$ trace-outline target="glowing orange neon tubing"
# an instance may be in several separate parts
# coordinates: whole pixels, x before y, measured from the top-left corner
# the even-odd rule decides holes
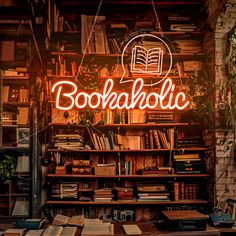
[[[158,104],[161,109],[177,109],[182,110],[186,108],[190,103],[187,99],[186,95],[182,92],[178,92],[174,99],[173,95],[175,91],[175,86],[170,78],[166,79],[162,86],[159,94],[155,92],[148,93],[142,90],[144,85],[143,79],[139,78],[134,83],[131,92],[132,93],[122,92],[119,95],[117,92],[113,91],[114,83],[112,79],[108,79],[105,84],[102,93],[94,92],[90,94],[84,92],[78,91],[78,87],[74,82],[65,80],[57,82],[53,85],[52,90],[53,94],[55,91],[56,99],[56,108],[63,110],[71,110],[74,106],[80,109],[87,107],[93,108],[112,109],[131,109],[135,108],[144,109],[153,109],[158,108]],[[66,106],[59,105],[66,99],[65,98],[69,100],[70,104]],[[62,92],[65,85],[68,88],[69,85],[71,89],[71,92],[66,91]],[[152,100],[155,103],[151,103]]]

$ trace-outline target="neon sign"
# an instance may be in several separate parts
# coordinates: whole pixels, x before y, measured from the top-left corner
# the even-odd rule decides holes
[[[164,110],[167,109],[177,109],[182,110],[186,108],[190,103],[186,96],[183,92],[177,92],[174,97],[175,89],[176,88],[171,79],[166,79],[163,84],[161,88],[159,93],[153,92],[148,93],[145,91],[143,91],[144,83],[143,79],[139,78],[134,82],[130,93],[126,92],[116,93],[118,92],[113,91],[114,83],[113,79],[108,79],[105,83],[102,93],[97,92],[93,92],[89,94],[83,91],[79,91],[79,89],[75,83],[71,81],[65,80],[56,82],[52,87],[52,92],[56,94],[56,108],[63,110],[69,110],[75,107],[78,109],[82,109],[88,107],[95,109],[97,108],[106,109],[131,109],[135,108],[144,109],[154,109],[160,108]],[[66,99],[66,106],[64,102]]]
[[[153,86],[158,84],[165,80],[170,72],[172,67],[172,54],[170,49],[166,42],[161,38],[154,35],[145,33],[146,34],[141,34],[136,36],[129,40],[125,46],[121,55],[121,63],[123,71],[123,74],[120,80],[120,84],[135,81],[130,78],[125,78],[126,69],[124,65],[125,63],[124,54],[130,54],[129,50],[130,46],[132,48],[131,55],[130,67],[130,71],[133,75],[138,74],[148,74],[154,77],[151,83],[144,83],[144,86]],[[150,43],[150,39],[152,44],[157,46],[150,48],[147,44],[145,47],[145,42],[148,44],[148,40]],[[143,45],[137,45],[136,40],[141,41]],[[166,70],[163,70],[163,64],[168,64]],[[135,45],[133,48],[133,44]],[[165,58],[164,56],[165,53]]]

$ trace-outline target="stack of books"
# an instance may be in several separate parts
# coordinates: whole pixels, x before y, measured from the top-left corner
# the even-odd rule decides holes
[[[112,194],[112,189],[102,188],[104,189],[99,189],[95,190],[94,201],[97,202],[111,202],[114,196],[113,192]]]
[[[60,199],[67,198],[77,198],[77,183],[75,182],[64,182],[60,183],[56,183],[52,185],[52,190],[51,197],[54,198],[62,198]]]
[[[54,146],[58,148],[73,150],[81,150],[85,149],[85,138],[78,134],[56,134],[54,138]]]
[[[137,201],[170,201],[170,197],[165,185],[161,184],[139,184],[137,187],[138,192],[138,196]]]
[[[96,219],[85,219],[85,224],[83,229],[81,233],[81,236],[94,235],[114,235],[114,225],[110,222],[105,222],[105,224],[102,220]]]
[[[202,173],[204,172],[203,163],[199,155],[199,153],[195,154],[191,154],[179,155],[174,155],[175,165],[175,170],[177,174],[182,174],[186,173],[197,174]]]
[[[172,111],[168,111],[152,110],[148,110],[147,113],[147,123],[166,123],[173,122],[174,120],[174,115]]]
[[[186,54],[196,54],[201,52],[202,50],[201,46],[199,41],[195,40],[176,40],[175,39],[174,44],[179,53]]]

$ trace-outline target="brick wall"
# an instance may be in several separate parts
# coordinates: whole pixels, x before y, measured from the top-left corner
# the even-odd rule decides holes
[[[215,79],[215,125],[217,129],[212,137],[212,144],[215,143],[214,147],[215,151],[210,154],[210,162],[208,159],[207,164],[211,174],[215,178],[211,178],[209,186],[209,192],[215,192],[214,201],[224,200],[230,197],[236,197],[236,167],[232,148],[233,140],[233,135],[232,130],[224,128],[227,126],[226,117],[230,92],[225,89],[225,82],[227,82],[226,66],[227,56],[228,34],[235,25],[236,17],[236,0],[226,0],[222,1],[218,0],[209,0],[205,3],[208,10],[208,19],[209,31],[205,37],[205,48],[207,63],[211,74]]]

